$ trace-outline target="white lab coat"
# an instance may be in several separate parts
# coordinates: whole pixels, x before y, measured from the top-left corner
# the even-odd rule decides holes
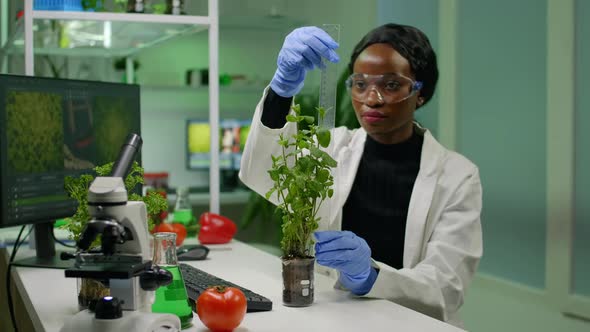
[[[411,197],[408,211],[402,269],[396,269],[374,260],[372,264],[380,270],[377,279],[370,292],[363,297],[386,299],[460,327],[464,325],[458,316],[458,310],[463,303],[465,292],[477,268],[482,252],[482,241],[480,215],[482,204],[482,192],[478,168],[464,157],[445,148],[436,141],[429,131],[415,125],[424,136],[420,166]],[[321,230],[341,230],[342,210],[352,186],[364,148],[366,133],[363,129],[349,130],[343,126],[332,130],[332,140],[328,150],[339,164],[333,172],[335,180],[334,195],[329,203],[323,205],[319,212]],[[280,152],[280,147],[276,142],[280,133],[287,135],[296,132],[295,124],[287,123],[282,129],[271,129],[263,125],[260,120],[267,89],[256,109],[242,158],[239,176],[246,185],[263,196],[273,185],[267,172],[271,167],[271,155]],[[337,273],[333,270],[317,265],[317,271],[336,277]]]

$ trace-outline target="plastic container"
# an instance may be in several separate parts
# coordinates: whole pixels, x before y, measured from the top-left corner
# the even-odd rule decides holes
[[[82,0],[34,0],[33,7],[34,10],[45,10],[66,11],[83,11]]]
[[[165,192],[168,188],[169,175],[168,172],[145,172],[144,174],[145,186],[150,187],[156,189],[163,189]]]

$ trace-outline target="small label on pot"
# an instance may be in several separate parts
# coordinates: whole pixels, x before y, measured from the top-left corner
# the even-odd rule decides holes
[[[310,280],[301,280],[301,285],[308,285],[310,284]]]
[[[302,291],[302,296],[309,296],[309,289],[307,288],[303,288]]]

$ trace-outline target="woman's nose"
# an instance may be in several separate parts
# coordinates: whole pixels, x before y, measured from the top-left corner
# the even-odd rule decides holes
[[[376,87],[372,86],[368,93],[366,100],[366,104],[371,106],[384,104],[384,99],[382,95]]]

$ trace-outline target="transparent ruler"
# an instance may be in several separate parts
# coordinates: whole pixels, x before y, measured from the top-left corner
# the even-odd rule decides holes
[[[321,59],[326,66],[321,71],[319,98],[319,106],[325,109],[326,113],[323,119],[319,119],[319,126],[330,130],[335,127],[336,99],[336,93],[339,73],[338,72],[338,63],[333,63],[325,59]],[[340,33],[340,24],[324,24],[320,27],[327,32],[337,43],[339,43]]]
[[[324,108],[326,110],[324,118],[319,120],[319,126],[329,130],[335,128],[336,101],[337,93],[337,86],[339,74],[338,71],[338,65],[327,60],[323,59],[325,67],[321,72],[319,98],[319,106]],[[327,32],[337,43],[339,43],[340,33],[340,24],[324,24],[320,27]],[[332,199],[326,199],[323,203],[326,215],[322,216],[331,220],[333,202]],[[326,149],[331,156],[331,146]],[[334,169],[330,172],[333,173]]]

